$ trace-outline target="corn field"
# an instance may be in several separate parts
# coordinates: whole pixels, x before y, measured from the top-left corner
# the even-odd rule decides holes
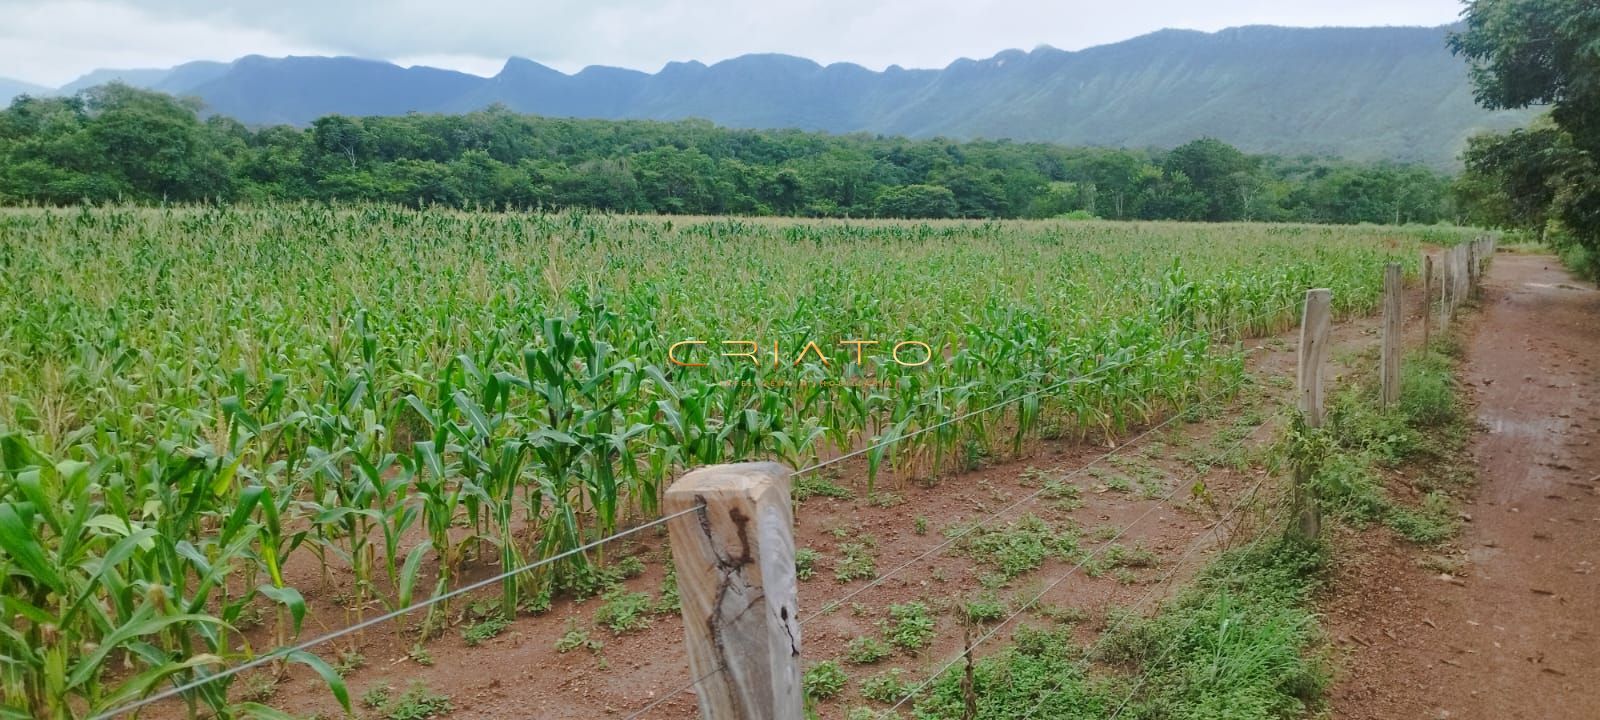
[[[449,589],[477,568],[508,568],[570,549],[656,514],[661,491],[687,467],[769,457],[797,466],[872,445],[859,466],[866,485],[951,475],[982,454],[1021,453],[1031,437],[1112,436],[1176,409],[1242,374],[1241,340],[1292,328],[1306,287],[1332,287],[1336,314],[1368,314],[1379,306],[1383,262],[1397,259],[1414,272],[1421,243],[1455,244],[1466,231],[1361,227],[1023,222],[889,222],[705,219],[281,205],[250,208],[13,210],[0,218],[0,569],[0,718],[63,718],[90,715],[293,642],[304,629],[308,595],[343,582],[347,625],[373,607],[396,609]],[[605,557],[595,551],[505,581],[498,598],[505,613],[537,612],[604,569]],[[184,697],[190,715],[248,716],[268,709],[229,699],[229,678]],[[320,672],[346,707],[350,701],[336,672],[313,654],[290,656]],[[941,421],[1032,393],[1027,399],[940,426]],[[317,572],[297,583],[285,569],[292,560]]]

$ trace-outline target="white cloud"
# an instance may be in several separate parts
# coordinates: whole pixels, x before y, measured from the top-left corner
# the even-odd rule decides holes
[[[570,72],[592,63],[655,70],[670,60],[715,61],[751,52],[784,52],[827,62],[852,61],[868,66],[941,67],[957,57],[985,57],[1004,49],[1047,44],[1070,50],[1110,42],[1166,27],[1214,30],[1243,24],[1322,25],[1437,25],[1455,20],[1460,8],[1459,0],[1209,0],[1042,1],[1038,0],[819,0],[763,4],[732,0],[295,0],[241,2],[223,0],[0,0],[0,75],[56,85],[96,66],[166,66],[190,59],[228,59],[247,54],[345,54],[446,66],[480,74],[493,73],[508,55],[524,56]]]
[[[499,58],[457,54],[426,54],[422,55],[410,55],[387,58],[396,64],[405,67],[422,66],[451,69],[483,77],[491,77],[497,74],[505,64],[505,58]]]

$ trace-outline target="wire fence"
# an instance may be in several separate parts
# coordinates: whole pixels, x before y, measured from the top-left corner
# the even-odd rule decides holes
[[[1163,505],[1171,501],[1187,484],[1180,482],[1130,522],[1118,529],[1117,533],[1045,586],[1025,603],[967,645],[962,651],[944,663],[928,677],[905,694],[888,709],[886,713],[892,713],[923,691],[958,663],[967,658],[981,645],[995,636],[1013,621],[1035,606],[1045,596],[1080,571]],[[1108,458],[1122,449],[1136,443],[1130,441],[1098,459]],[[1190,547],[1195,549],[1207,534],[1203,533]],[[1253,433],[1238,440],[1234,445],[1242,445]],[[1242,380],[1231,385],[1229,389],[1235,389],[1242,384]],[[1179,565],[1175,565],[1170,572],[1175,573]],[[1242,502],[1234,507],[1242,506]]]
[[[927,432],[982,415],[1027,399],[1055,391],[1073,384],[1083,384],[1102,377],[1113,371],[1133,366],[1164,352],[1170,352],[1169,348],[1162,348],[1116,363],[1103,365],[1088,373],[1063,379],[1053,384],[998,401],[982,408],[966,412],[886,441],[855,450],[827,460],[817,462],[794,471],[795,476],[806,474],[827,466],[860,456],[885,446],[899,443]],[[1263,318],[1245,319],[1212,331],[1213,335],[1223,335],[1230,334],[1245,326],[1264,322]],[[1268,311],[1263,317],[1267,319],[1273,318],[1296,307],[1298,303],[1291,303]],[[1197,328],[1188,327],[1183,329],[1193,331]]]
[[[971,533],[1017,508],[1038,498],[1047,488],[1041,487],[980,520],[965,526],[936,545],[880,576],[838,598],[823,603],[819,608],[801,621],[803,625],[819,616],[835,610],[854,597],[881,584],[897,573],[942,551]],[[1145,430],[1115,449],[1066,474],[1062,479],[1075,477],[1110,459],[1118,450],[1141,441],[1150,435],[1165,428],[1182,416],[1184,412],[1176,412],[1156,425]],[[1020,401],[1035,394],[1054,390],[1071,383],[1086,382],[1113,369],[1129,366],[1153,356],[1154,352],[1129,360],[1117,366],[1105,366],[1087,375],[1061,382],[1049,387],[1008,400],[1005,404]],[[1226,389],[1213,394],[1195,403],[1191,407],[1203,406],[1237,389],[1238,383]],[[796,471],[796,476],[845,458],[841,457]],[[933,429],[965,418],[957,417],[926,428]],[[1272,311],[1272,317],[1293,307],[1289,304]],[[1223,329],[1235,330],[1250,321],[1244,321]],[[976,412],[987,412],[1004,405],[997,404]]]
[[[722,664],[698,676],[669,693],[664,694],[642,708],[627,716],[624,720],[633,720],[646,714],[675,697],[689,690],[726,669]]]
[[[948,662],[889,709],[891,712],[919,693],[965,656],[1033,606],[1045,595],[1104,552],[1136,525],[1164,504],[1169,502],[1189,483],[1179,482],[1165,495],[1131,522],[1121,528],[1098,549],[1084,558],[1033,598],[983,635],[959,655]],[[842,606],[846,602],[880,585],[905,569],[909,568],[951,546],[965,536],[1005,516],[1013,510],[1041,496],[1045,489],[1040,487],[976,522],[966,524],[957,532],[905,562],[841,596],[826,602],[818,609],[798,622],[803,625]],[[1113,449],[1061,476],[1062,480],[1078,476],[1106,462],[1184,417],[1192,410],[1233,395],[1247,382],[1248,378],[1240,379],[1192,404],[1183,411],[1176,412]],[[1202,534],[1168,574],[1167,579],[1174,577],[1178,567],[1200,544],[1206,534]],[[715,673],[708,673],[678,689],[674,694],[681,694]],[[1230,449],[1241,446],[1255,436],[1254,429],[1230,445]],[[1217,527],[1222,526],[1243,505],[1243,500],[1218,521]],[[629,718],[637,717],[669,699],[664,696]],[[1264,482],[1264,478],[1258,480],[1250,495],[1254,495]],[[1145,602],[1141,600],[1134,611]]]
[[[499,583],[507,579],[586,552],[698,510],[697,506],[665,515],[620,532],[456,588],[415,603],[277,650],[271,651],[234,666],[184,682],[167,689],[92,716],[89,720],[108,720],[193,691],[214,683],[303,653],[321,645]],[[919,435],[1073,385],[1092,382],[1118,370],[1132,367],[1170,350],[1164,347],[1119,362],[1104,364],[1083,375],[1078,375],[951,417],[934,424],[793,471],[794,477],[905,441]],[[1040,488],[951,536],[939,544],[843,596],[827,602],[810,615],[799,621],[801,625],[837,608],[850,599],[877,586],[902,571],[952,545],[966,535],[1041,495],[1045,488]],[[1104,462],[1120,450],[1168,426],[1185,413],[1177,412],[1114,450],[1102,455],[1064,477],[1076,476]],[[1295,307],[1293,303],[1272,309],[1258,318],[1247,318],[1210,332],[1225,337],[1248,325],[1266,323]],[[690,689],[720,671],[721,667],[692,680],[673,692],[664,695],[628,717],[636,717]],[[1190,406],[1202,406],[1239,388],[1242,379]]]
[[[93,716],[90,720],[103,720],[129,713],[149,705],[184,694],[209,684],[289,657],[317,646],[495,584],[517,575],[532,571],[549,564],[590,551],[607,543],[665,523],[677,517],[695,512],[699,509],[691,507],[653,520],[584,545],[468,584],[413,604],[310,639],[289,647],[279,649],[226,669],[176,686]]]
[[[1159,597],[1165,597],[1178,573],[1193,554],[1205,546],[1207,536],[1211,536],[1215,542],[1227,542],[1222,533],[1231,518],[1254,504],[1260,491],[1265,485],[1269,477],[1263,476],[1257,480],[1247,493],[1237,502],[1206,532],[1201,533],[1185,550],[1151,591],[1145,594],[1103,631],[1102,637],[1112,636],[1128,623],[1142,616],[1141,611],[1146,604]],[[1040,700],[1024,720],[1033,718],[1035,712],[1041,709],[1049,698],[1060,691],[1066,678],[1062,676],[1051,689],[1041,694]],[[1087,645],[1078,661],[1082,663],[1088,662],[1096,645]],[[1251,549],[1268,535],[1258,532],[1250,543]],[[1235,445],[1241,445],[1252,436],[1246,436]],[[1140,688],[1137,684],[1129,697]],[[1226,537],[1231,540],[1231,534]]]

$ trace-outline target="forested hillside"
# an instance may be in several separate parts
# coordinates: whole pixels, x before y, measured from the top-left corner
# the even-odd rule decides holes
[[[724,129],[703,121],[658,122],[549,119],[497,108],[460,115],[319,118],[307,128],[277,126],[255,129],[223,116],[200,117],[196,104],[114,83],[69,98],[19,99],[0,115],[0,201],[63,204],[85,201],[344,200],[509,208],[581,207],[630,212],[932,218],[1049,217],[1072,213],[1116,219],[1287,220],[1318,222],[1432,222],[1453,217],[1447,178],[1424,167],[1252,156],[1216,139],[1197,139],[1170,151],[1141,151],[998,141],[913,140],[896,137]]]
[[[64,95],[118,78],[134,86],[200,98],[208,109],[254,126],[277,124],[307,125],[323,115],[402,115],[409,112],[460,114],[502,104],[512,110],[552,117],[673,120],[701,118],[726,127],[884,133],[918,138],[999,139],[1083,145],[1170,149],[1198,137],[1215,137],[1249,152],[1326,155],[1365,161],[1395,160],[1453,169],[1467,137],[1479,130],[1519,127],[1531,116],[1525,111],[1487,111],[1474,105],[1465,67],[1445,46],[1447,28],[1294,28],[1253,26],[1208,33],[1172,29],[1072,53],[1047,47],[1006,51],[982,60],[961,59],[942,69],[889,69],[879,72],[846,62],[824,66],[803,58],[770,54],[746,55],[708,65],[697,62],[670,63],[655,73],[596,65],[570,75],[525,59],[511,58],[494,78],[350,57],[241,58],[231,63],[193,62],[167,70],[100,70],[62,88]]]

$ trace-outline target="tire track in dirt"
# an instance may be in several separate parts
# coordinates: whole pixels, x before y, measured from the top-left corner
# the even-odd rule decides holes
[[[1352,557],[1342,563],[1328,608],[1330,635],[1347,646],[1331,698],[1333,717],[1576,720],[1600,717],[1600,517],[1600,313],[1600,292],[1571,278],[1552,257],[1504,254],[1496,256],[1483,289],[1482,314],[1471,323],[1461,381],[1470,388],[1479,427],[1471,446],[1479,475],[1475,501],[1464,508],[1468,521],[1458,542],[1469,562],[1455,577],[1418,565],[1422,553],[1384,532],[1366,531]]]

